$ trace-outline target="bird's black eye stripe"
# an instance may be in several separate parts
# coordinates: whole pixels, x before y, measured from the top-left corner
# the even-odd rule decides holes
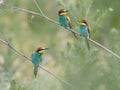
[[[39,49],[42,50],[46,50],[44,49]]]
[[[46,50],[46,48],[42,49],[40,50]]]

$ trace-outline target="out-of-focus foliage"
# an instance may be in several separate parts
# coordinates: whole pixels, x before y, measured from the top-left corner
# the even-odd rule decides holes
[[[118,59],[92,43],[90,43],[91,50],[88,52],[84,37],[79,37],[79,40],[75,40],[71,33],[67,31],[53,23],[50,22],[42,17],[38,16],[34,16],[31,22],[32,14],[16,10],[11,8],[7,8],[6,6],[0,5],[0,31],[3,34],[0,34],[0,38],[6,39],[7,38],[10,43],[18,50],[22,52],[26,55],[30,57],[32,53],[37,47],[42,46],[50,48],[43,58],[43,65],[51,71],[58,75],[59,77],[63,78],[69,82],[79,90],[120,90],[120,85],[119,87],[120,79],[120,64]],[[120,40],[119,35],[120,33],[119,28],[120,22],[119,15],[120,17],[119,6],[120,0],[61,0],[55,0],[51,1],[45,0],[37,0],[38,4],[46,15],[51,18],[57,21],[58,20],[57,13],[58,9],[63,8],[67,9],[71,12],[68,13],[71,18],[73,27],[78,32],[78,20],[85,18],[88,20],[91,25],[91,38],[105,46],[119,55],[120,55]],[[5,46],[1,42],[0,47],[0,89],[3,90],[74,90],[69,86],[60,82],[46,72],[40,69],[36,80],[33,75],[33,68],[32,64],[13,52],[11,49]],[[7,4],[31,10],[39,13],[39,10],[34,3],[33,0],[5,0],[5,4]]]

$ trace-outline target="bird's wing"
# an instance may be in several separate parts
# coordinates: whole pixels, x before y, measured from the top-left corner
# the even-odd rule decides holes
[[[88,31],[90,34],[91,29],[90,25],[87,21],[86,26],[88,27]]]
[[[73,29],[72,28],[72,24],[71,26],[72,23],[69,16],[66,16],[67,21],[69,25],[69,28]],[[75,33],[71,31],[76,39],[78,39]]]
[[[66,16],[66,18],[70,28],[72,28],[72,24],[71,26],[72,23],[69,16]]]
[[[91,28],[89,22],[86,21],[86,19],[84,23],[86,24],[86,25],[88,29],[88,33],[90,34]]]
[[[88,26],[88,32],[90,35],[90,28]]]
[[[91,32],[91,28],[89,23],[88,25],[88,30],[89,34]]]

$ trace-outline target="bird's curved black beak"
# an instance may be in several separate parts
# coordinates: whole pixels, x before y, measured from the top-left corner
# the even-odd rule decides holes
[[[78,20],[78,22],[82,22],[82,20]]]
[[[43,50],[48,50],[50,48],[46,48]]]
[[[69,12],[67,9],[66,12]]]

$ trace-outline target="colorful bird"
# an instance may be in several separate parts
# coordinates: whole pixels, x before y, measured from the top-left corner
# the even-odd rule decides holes
[[[90,26],[88,22],[86,21],[88,20],[82,19],[84,20],[80,20],[79,23],[79,31],[81,35],[85,37],[88,49],[89,50],[90,50],[90,46],[89,43],[88,38],[90,38]]]
[[[70,19],[68,15],[67,17],[67,12],[69,12],[69,11],[64,9],[60,9],[58,12],[59,17],[59,21],[60,25],[66,28],[72,29],[72,25],[70,24],[72,24]],[[77,39],[78,39],[76,35],[73,31],[71,31],[75,37]]]
[[[32,60],[32,62],[34,66],[34,71],[35,79],[38,71],[39,64],[42,62],[42,56],[46,51],[48,48],[44,48],[40,47],[36,49],[35,52],[34,51],[31,58]]]

